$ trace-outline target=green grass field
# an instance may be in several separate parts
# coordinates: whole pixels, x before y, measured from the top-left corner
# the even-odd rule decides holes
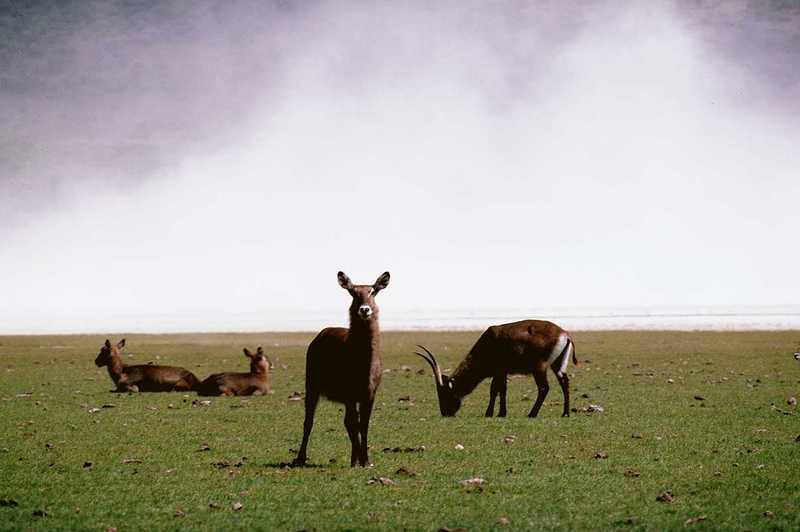
[[[509,384],[509,417],[483,418],[488,396],[488,380],[469,396],[456,418],[440,418],[430,368],[411,352],[421,342],[437,353],[443,367],[452,368],[477,338],[478,332],[383,333],[384,376],[370,430],[371,468],[349,468],[349,446],[340,405],[322,401],[308,451],[312,467],[291,469],[280,466],[293,458],[301,436],[304,402],[288,400],[291,394],[303,391],[304,353],[312,334],[127,335],[126,362],[184,365],[202,378],[215,371],[246,371],[242,347],[262,345],[275,363],[271,397],[215,398],[205,407],[194,394],[115,394],[107,372],[92,363],[105,336],[0,337],[0,530],[94,529],[141,530],[167,529],[362,530],[370,529],[411,530],[650,529],[800,530],[800,412],[786,400],[800,394],[800,364],[790,356],[800,344],[800,332],[575,332],[580,368],[572,369],[573,407],[601,405],[605,411],[560,417],[562,396],[551,373],[551,392],[538,420],[525,417],[536,395],[531,377],[513,377]],[[478,476],[482,485],[463,486],[460,481]],[[671,502],[656,501],[667,490],[674,496]]]

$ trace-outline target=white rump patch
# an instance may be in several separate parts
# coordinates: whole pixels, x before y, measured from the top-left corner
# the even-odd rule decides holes
[[[562,333],[555,344],[547,361],[548,365],[552,365],[565,348],[569,339],[568,335],[566,333]]]
[[[559,369],[557,372],[557,376],[560,377],[564,375],[569,361],[571,356],[574,351],[574,344],[570,340],[569,346],[564,355]]]

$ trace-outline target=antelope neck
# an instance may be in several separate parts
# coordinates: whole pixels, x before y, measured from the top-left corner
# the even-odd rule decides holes
[[[116,383],[119,379],[124,371],[125,365],[120,356],[115,354],[111,354],[111,359],[108,365],[108,372],[113,381]]]
[[[350,327],[348,337],[348,342],[359,350],[362,348],[370,352],[371,355],[376,355],[379,351],[380,332],[376,312],[370,320],[365,321],[357,316],[350,315]]]

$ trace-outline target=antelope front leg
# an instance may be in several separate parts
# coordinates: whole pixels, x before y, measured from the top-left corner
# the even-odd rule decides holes
[[[319,397],[317,394],[309,395],[307,393],[305,401],[305,411],[304,430],[303,437],[300,449],[296,458],[293,460],[292,465],[297,466],[305,465],[307,458],[307,448],[308,442],[313,425],[315,412]]]
[[[505,380],[505,376],[496,376],[491,380],[490,395],[490,399],[485,413],[485,417],[492,417],[494,413],[495,400],[499,392],[500,388],[500,382],[501,378]],[[501,401],[501,412],[502,410],[502,398]]]
[[[359,417],[355,402],[346,404],[346,411],[344,419],[344,424],[348,434],[351,444],[351,467],[355,467],[359,456],[360,447],[359,434]]]
[[[500,403],[499,408],[498,417],[506,417],[507,412],[506,405],[507,383],[507,375],[503,375],[500,378],[500,383],[498,387],[500,398]]]
[[[361,441],[360,440],[361,445],[359,462],[362,467],[369,465],[368,456],[368,431],[371,414],[373,408],[374,400],[367,400],[359,403],[359,417]]]

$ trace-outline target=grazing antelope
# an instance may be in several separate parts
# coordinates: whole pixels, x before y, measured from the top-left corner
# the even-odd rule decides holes
[[[99,367],[108,366],[108,372],[115,384],[117,392],[136,392],[187,391],[193,390],[199,381],[195,375],[184,368],[167,366],[151,365],[142,365],[126,366],[122,360],[120,353],[125,344],[125,338],[113,346],[107,338],[94,363]]]
[[[573,341],[568,333],[549,321],[527,320],[517,322],[492,326],[485,331],[451,376],[443,375],[434,355],[424,347],[419,345],[429,356],[415,352],[430,364],[433,369],[441,414],[445,416],[453,416],[460,408],[462,398],[471,393],[480,382],[491,377],[490,399],[485,416],[490,417],[494,415],[495,398],[500,395],[499,416],[504,418],[506,411],[507,374],[532,374],[538,387],[538,396],[528,416],[536,417],[548,393],[547,370],[548,366],[555,372],[564,396],[563,417],[569,416],[569,379],[566,369],[571,354],[574,365],[578,364]]]
[[[382,372],[380,353],[379,310],[374,297],[389,284],[390,272],[383,273],[373,285],[354,285],[343,272],[338,272],[338,283],[353,297],[349,310],[350,328],[324,328],[314,339],[307,349],[306,372],[305,418],[302,444],[293,465],[304,465],[307,460],[307,445],[313,425],[315,411],[320,395],[345,405],[344,423],[351,443],[351,468],[357,464],[364,466],[368,465],[368,427],[377,389],[380,383]]]
[[[250,359],[250,373],[220,373],[211,375],[199,384],[196,388],[199,395],[209,396],[216,395],[236,396],[253,395],[262,395],[271,393],[269,383],[269,371],[271,363],[264,353],[262,347],[258,347],[255,355],[246,348],[243,349],[244,355]]]

